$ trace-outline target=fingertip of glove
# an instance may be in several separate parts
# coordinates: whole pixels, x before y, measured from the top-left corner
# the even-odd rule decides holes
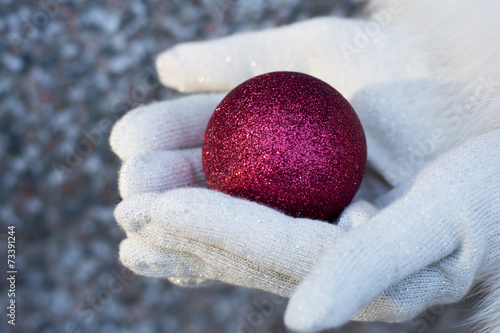
[[[109,141],[112,151],[122,160],[126,159],[127,157],[125,146],[121,144],[121,133],[123,130],[123,118],[116,122],[115,125],[114,125],[110,134]]]
[[[304,310],[301,306],[294,305],[289,303],[286,310],[284,318],[285,325],[290,329],[296,332],[312,332],[319,331],[314,329],[317,325],[314,321],[314,318],[308,315],[308,311]]]
[[[136,154],[136,143],[142,139],[139,137],[137,137],[137,131],[135,117],[136,113],[140,112],[140,107],[127,113],[119,120],[115,123],[111,131],[109,139],[110,145],[112,149],[115,153],[121,160],[125,160]]]
[[[126,199],[133,195],[148,192],[155,192],[153,191],[147,191],[148,180],[147,178],[151,156],[148,154],[139,154],[128,159],[123,163],[119,173],[118,189],[122,198]]]
[[[120,243],[119,248],[119,257],[122,264],[128,267],[130,267],[133,261],[134,263],[134,260],[130,258],[132,258],[136,257],[131,253],[134,253],[134,243],[131,238],[126,238]]]
[[[131,238],[126,238],[120,243],[119,248],[119,258],[121,263],[135,273],[140,275],[144,275],[148,276],[149,267],[144,259],[147,253],[143,253],[145,249],[142,241],[137,239]]]
[[[155,62],[156,64],[156,68],[160,82],[164,85],[171,88],[184,92],[186,89],[185,83],[183,77],[183,70],[182,65],[180,60],[179,49],[178,51],[179,46],[176,46],[158,55]]]
[[[365,201],[361,200],[352,203],[346,207],[340,216],[338,221],[338,225],[345,230],[349,230],[357,227],[361,225],[367,221],[377,213],[378,209],[373,205]]]
[[[151,204],[159,194],[155,193],[142,193],[144,194],[139,194],[125,200],[118,204],[114,212],[115,219],[120,226],[127,232],[136,232],[140,231],[142,227],[148,224],[150,220],[150,216],[149,211]]]
[[[355,300],[344,297],[348,294],[341,292],[345,289],[345,284],[336,280],[330,273],[332,269],[328,264],[318,262],[313,268],[309,275],[304,278],[294,291],[288,303],[284,318],[286,326],[293,330],[301,332],[317,332],[326,329],[338,327],[346,323],[356,311],[352,312],[357,304]],[[327,253],[330,259],[330,253]]]
[[[342,324],[337,325],[334,321],[333,314],[325,314],[320,304],[317,304],[313,299],[313,303],[309,301],[305,302],[299,302],[295,301],[289,303],[286,310],[284,318],[285,325],[290,329],[296,332],[318,332],[325,329],[336,327]]]

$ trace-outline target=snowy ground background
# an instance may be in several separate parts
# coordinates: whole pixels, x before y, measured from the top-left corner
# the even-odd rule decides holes
[[[117,247],[124,235],[114,222],[112,212],[119,199],[116,183],[119,160],[111,153],[108,142],[109,125],[135,106],[153,101],[174,98],[181,94],[162,87],[145,90],[139,88],[144,80],[154,81],[154,56],[179,42],[210,39],[240,31],[261,29],[326,15],[353,16],[362,14],[364,3],[360,1],[245,0],[236,2],[228,0],[119,1],[74,0],[14,1],[0,0],[0,210],[2,250],[5,254],[7,225],[17,225],[17,319],[15,328],[7,324],[5,313],[0,316],[0,332],[142,332],[229,332],[286,332],[282,320],[286,301],[261,292],[224,285],[201,289],[183,289],[161,280],[132,275],[117,261]],[[456,308],[437,308],[428,312],[411,323],[400,325],[353,323],[332,332],[420,332],[462,332],[456,326],[462,313]],[[0,308],[5,309],[8,303],[6,278],[1,278]],[[6,257],[2,255],[0,268],[6,273]]]

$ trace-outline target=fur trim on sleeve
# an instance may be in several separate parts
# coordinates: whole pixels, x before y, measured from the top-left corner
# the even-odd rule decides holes
[[[373,0],[369,7],[372,19],[379,22],[383,26],[396,26],[406,30],[409,35],[415,38],[427,52],[436,77],[441,80],[452,85],[454,92],[465,105],[461,105],[465,112],[460,115],[468,125],[469,136],[500,128],[500,1],[494,0],[441,0],[437,1],[427,0]]]
[[[370,6],[371,17],[382,25],[399,27],[415,38],[425,50],[433,67],[433,72],[438,80],[450,84],[457,99],[466,102],[462,107],[464,111],[460,116],[468,129],[467,137],[483,133],[500,127],[500,0],[441,0],[437,1],[427,0],[373,0]],[[468,324],[473,327],[473,332],[488,333],[500,332],[500,257],[491,261],[491,271],[478,287],[477,302]]]

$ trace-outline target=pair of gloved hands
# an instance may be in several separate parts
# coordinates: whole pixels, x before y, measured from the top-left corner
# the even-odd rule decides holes
[[[354,42],[359,31],[366,27],[363,21],[323,18],[268,31],[242,34],[214,41],[179,45],[159,56],[157,64],[161,80],[165,85],[187,92],[209,92],[141,107],[128,113],[115,125],[110,139],[112,148],[124,162],[120,172],[119,187],[123,202],[118,205],[114,216],[128,236],[120,245],[120,259],[137,274],[168,279],[182,285],[202,284],[214,280],[260,289],[291,298],[285,316],[285,324],[292,329],[312,331],[338,326],[350,320],[406,321],[432,305],[455,302],[464,297],[474,283],[491,272],[491,266],[500,255],[500,131],[491,131],[463,140],[441,114],[456,98],[442,83],[432,80],[434,68],[423,50],[396,28],[386,28],[364,48],[357,49]],[[206,189],[201,160],[202,136],[211,114],[224,94],[243,81],[258,74],[278,70],[290,70],[308,73],[330,83],[351,102],[365,129],[368,146],[368,168],[359,192],[334,225],[314,220],[293,218],[265,206]]]

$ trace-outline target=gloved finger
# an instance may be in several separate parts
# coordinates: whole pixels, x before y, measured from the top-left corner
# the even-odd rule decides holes
[[[265,206],[245,200],[231,197],[218,192],[204,189],[177,189],[160,194],[150,193],[135,195],[120,203],[115,210],[115,219],[129,235],[140,235],[152,243],[167,248],[203,254],[208,245],[223,251],[252,261],[254,265],[289,276],[304,276],[329,244],[344,231],[340,227],[323,222],[306,219],[295,219]]]
[[[159,102],[140,107],[128,113],[115,124],[111,132],[110,143],[114,152],[123,160],[145,152],[161,150],[180,149],[201,146],[203,134],[213,111],[224,96],[220,94],[205,94],[203,95],[195,95],[167,101]]]
[[[456,287],[442,268],[441,264],[433,264],[406,278],[387,289],[365,306],[351,318],[351,320],[360,321],[406,322],[410,320],[426,309],[436,305],[453,303],[461,300],[462,294],[458,292]]]
[[[165,248],[171,250],[182,252],[190,252],[193,246],[197,246],[196,241],[188,242],[169,230],[164,228],[158,227],[158,225],[151,217],[151,204],[162,194],[158,193],[144,193],[134,195],[124,200],[118,204],[114,212],[114,216],[116,221],[121,227],[129,238],[141,238],[156,246]],[[158,239],[155,241],[150,237],[153,233]]]
[[[359,310],[351,319],[357,321],[403,322],[409,320],[428,307],[437,304],[442,304],[445,299],[447,304],[457,300],[461,297],[454,294],[456,289],[451,283],[443,286],[443,281],[449,281],[441,268],[443,266],[434,264],[406,278],[385,290],[376,298]],[[345,208],[339,218],[338,225],[346,230],[357,228],[368,221],[379,212],[379,209],[373,205],[365,201],[355,201]],[[378,204],[383,205],[387,200],[394,199],[401,191],[398,189],[379,197]],[[451,297],[452,293],[455,297]]]
[[[298,330],[319,330],[329,327],[337,327],[348,321],[356,312],[389,287],[435,262],[451,254],[458,247],[458,241],[454,232],[448,228],[446,223],[442,223],[434,218],[430,218],[433,204],[439,205],[440,200],[432,200],[432,193],[411,191],[405,196],[381,211],[369,221],[351,230],[337,240],[322,256],[309,274],[296,289],[290,300],[284,321],[290,328]],[[415,207],[415,202],[426,202],[427,206]],[[416,197],[426,194],[428,201]]]
[[[161,82],[165,85],[186,92],[227,91],[233,88],[238,84],[256,75],[274,71],[300,71],[322,78],[326,67],[334,67],[338,73],[342,73],[342,66],[346,61],[340,44],[351,44],[355,35],[355,29],[360,23],[354,20],[344,20],[336,18],[319,18],[279,28],[256,32],[243,33],[211,41],[185,43],[176,46],[159,55],[156,62],[157,69]]]
[[[174,188],[192,186],[201,186],[206,184],[201,159],[201,148],[193,148],[189,149],[147,152],[136,156],[125,161],[120,171],[119,178],[119,190],[122,198],[127,198],[131,195],[140,193],[153,192],[164,192]]]
[[[272,271],[268,271],[252,264],[248,261],[223,252],[219,249],[206,247],[201,256],[192,253],[173,250],[149,243],[147,238],[140,237],[128,237],[120,245],[120,259],[124,265],[140,275],[159,278],[168,278],[171,282],[183,286],[199,286],[213,284],[215,280],[237,285],[259,289],[275,293],[281,296],[289,297],[292,291],[299,282],[292,277],[284,276]]]
[[[196,240],[188,240],[181,237],[177,234],[157,223],[151,216],[151,206],[154,202],[162,194],[156,193],[143,193],[134,195],[124,200],[118,204],[114,212],[114,216],[117,222],[122,228],[129,238],[140,238],[155,246],[175,251],[189,253],[194,253],[198,247],[203,251],[208,248],[203,242]]]
[[[181,238],[188,240],[195,240],[242,258],[247,258],[255,264],[268,270],[291,276],[305,275],[318,258],[332,242],[344,232],[342,228],[335,225],[320,221],[301,218],[295,218],[285,215],[278,211],[260,204],[242,199],[229,196],[222,193],[206,189],[196,188],[189,189],[178,189],[166,192],[155,198],[152,203],[150,212],[152,221],[156,224],[158,229],[167,230]],[[155,234],[151,234],[151,241],[157,243],[163,241]]]
[[[188,253],[179,252],[156,247],[146,242],[140,238],[127,238],[120,243],[119,255],[120,259],[123,264],[134,272],[140,275],[157,278],[165,278],[174,284],[185,287],[198,287],[212,285],[220,282],[214,280],[210,280],[202,277],[202,272],[199,268],[203,267],[203,263],[199,258]]]
[[[148,243],[143,239],[139,237],[128,237],[121,242],[119,250],[119,256],[122,263],[136,273],[146,276],[160,278],[200,277],[204,273],[199,269],[204,266],[199,258],[188,253],[165,249]]]
[[[220,282],[208,279],[203,277],[203,262],[197,257],[188,253],[170,250],[153,246],[140,238],[133,237],[127,238],[120,244],[119,254],[121,262],[130,269],[138,274],[150,277],[161,278],[166,278],[171,282],[177,285],[185,287],[198,287],[212,285]]]
[[[351,203],[344,209],[338,218],[338,226],[342,228],[346,231],[357,227],[366,222],[378,212],[377,208],[371,204],[363,200],[359,200]]]

